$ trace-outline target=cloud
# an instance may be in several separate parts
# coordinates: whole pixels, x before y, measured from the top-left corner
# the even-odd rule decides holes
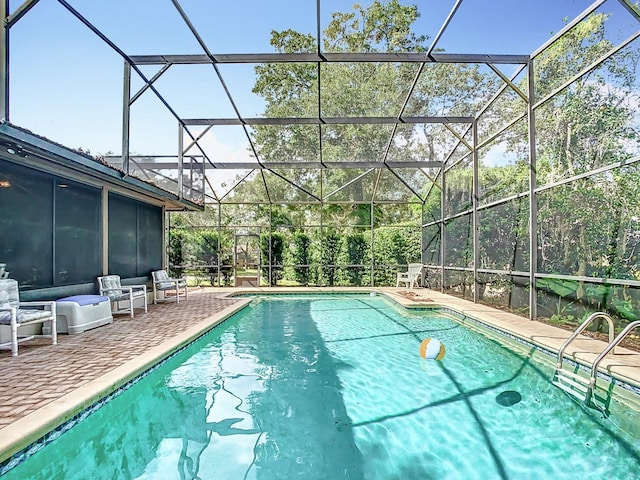
[[[507,144],[503,141],[502,143],[496,144],[492,146],[479,157],[479,163],[486,167],[497,167],[509,165],[515,163],[517,157],[515,153],[507,151]]]

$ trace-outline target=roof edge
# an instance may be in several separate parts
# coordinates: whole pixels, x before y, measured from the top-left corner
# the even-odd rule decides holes
[[[106,183],[149,196],[163,203],[168,210],[191,210],[200,211],[204,210],[204,206],[188,200],[179,198],[177,195],[146,181],[133,177],[101,160],[83,152],[75,150],[36,134],[28,130],[5,121],[0,123],[0,148],[6,149],[6,155],[11,157],[36,159],[40,162],[53,162],[64,166],[76,172],[82,173]]]

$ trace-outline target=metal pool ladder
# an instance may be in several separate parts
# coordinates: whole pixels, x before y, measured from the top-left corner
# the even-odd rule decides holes
[[[610,315],[604,312],[595,312],[588,317],[564,343],[558,352],[557,363],[552,383],[573,396],[583,401],[590,406],[598,408],[604,411],[608,410],[611,398],[611,389],[605,389],[597,387],[596,382],[598,365],[606,355],[611,352],[615,353],[615,347],[635,328],[640,325],[640,321],[635,321],[630,324],[614,338],[614,323]],[[609,343],[605,348],[596,358],[591,367],[590,376],[586,378],[586,373],[581,375],[579,366],[575,366],[572,370],[563,368],[564,351],[575,338],[586,329],[588,325],[598,318],[603,318],[607,320],[609,332]]]

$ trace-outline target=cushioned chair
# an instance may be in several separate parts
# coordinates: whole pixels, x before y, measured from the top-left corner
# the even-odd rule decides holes
[[[135,302],[141,305],[136,308],[144,308],[145,314],[148,310],[147,303],[147,294],[146,285],[121,285],[121,280],[119,275],[109,275],[98,277],[99,294],[108,297],[112,304],[112,314],[116,314],[129,313],[132,318],[134,317]]]
[[[399,287],[400,283],[403,283],[407,286],[412,289],[416,285],[420,284],[423,264],[419,263],[412,263],[408,265],[408,272],[398,272],[397,275],[396,287]]]
[[[12,356],[18,356],[18,344],[31,339],[44,337],[51,338],[53,345],[57,344],[56,320],[56,301],[29,302],[20,302],[18,284],[16,280],[12,279],[0,279],[0,325],[5,325],[10,327],[10,334],[11,338],[10,342],[4,343],[0,343],[0,349],[6,349],[10,348],[12,352]],[[23,327],[39,323],[43,324],[49,322],[49,334],[33,334],[18,336],[18,330]],[[41,308],[28,308],[30,307],[43,307]]]
[[[186,278],[170,278],[166,270],[152,271],[153,292],[154,304],[163,301],[171,301],[175,300],[178,304],[182,295],[186,301],[188,294]]]

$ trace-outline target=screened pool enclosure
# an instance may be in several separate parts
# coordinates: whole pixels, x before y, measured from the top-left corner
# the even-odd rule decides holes
[[[0,128],[0,226],[0,260],[33,298],[61,292],[89,292],[97,275],[113,272],[131,280],[147,277],[153,269],[167,266],[200,284],[233,285],[246,276],[266,285],[390,286],[409,263],[423,262],[423,285],[511,309],[534,318],[580,319],[588,311],[607,309],[622,320],[636,319],[640,311],[640,188],[638,135],[640,12],[632,0],[571,1],[441,0],[435,2],[320,0],[294,0],[231,2],[45,0],[3,3],[5,21],[2,54],[4,123]]]

